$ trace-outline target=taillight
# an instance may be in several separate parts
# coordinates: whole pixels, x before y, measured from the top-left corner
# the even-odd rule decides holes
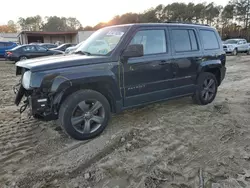
[[[12,52],[7,52],[7,55],[12,55]]]

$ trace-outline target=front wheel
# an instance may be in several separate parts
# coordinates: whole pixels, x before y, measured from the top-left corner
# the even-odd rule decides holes
[[[80,140],[85,140],[93,138],[101,134],[106,127],[108,123],[110,116],[110,105],[108,101],[101,93],[91,90],[80,90],[67,97],[65,101],[62,104],[59,111],[59,122],[68,135],[75,139]]]
[[[197,81],[197,87],[196,91],[193,96],[193,100],[198,104],[202,105],[206,105],[212,102],[216,96],[217,92],[218,85],[216,77],[215,78],[214,74],[207,72],[203,72],[205,73],[201,73]]]
[[[232,53],[233,56],[236,56],[238,53],[237,49],[234,49]]]

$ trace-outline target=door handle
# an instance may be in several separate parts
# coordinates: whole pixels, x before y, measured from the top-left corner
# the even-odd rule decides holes
[[[163,65],[167,64],[167,61],[165,60],[161,60],[159,64],[159,65]]]

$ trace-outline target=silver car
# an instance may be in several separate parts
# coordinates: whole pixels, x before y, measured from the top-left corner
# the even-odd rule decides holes
[[[84,43],[84,41],[81,42],[75,46],[69,47],[65,50],[65,54],[71,54],[72,53]]]

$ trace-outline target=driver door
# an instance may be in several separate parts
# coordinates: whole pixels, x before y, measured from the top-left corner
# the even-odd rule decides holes
[[[143,28],[137,30],[132,37],[128,45],[133,44],[142,44],[144,49],[144,55],[140,57],[136,57],[130,58],[123,63],[123,77],[124,75],[123,89],[124,107],[137,106],[145,103],[149,103],[155,101],[159,101],[172,96],[171,88],[173,88],[173,81],[172,83],[173,74],[171,68],[171,60],[172,58],[169,51],[169,41],[167,33],[167,29],[164,27],[158,27],[153,29],[151,28]]]

